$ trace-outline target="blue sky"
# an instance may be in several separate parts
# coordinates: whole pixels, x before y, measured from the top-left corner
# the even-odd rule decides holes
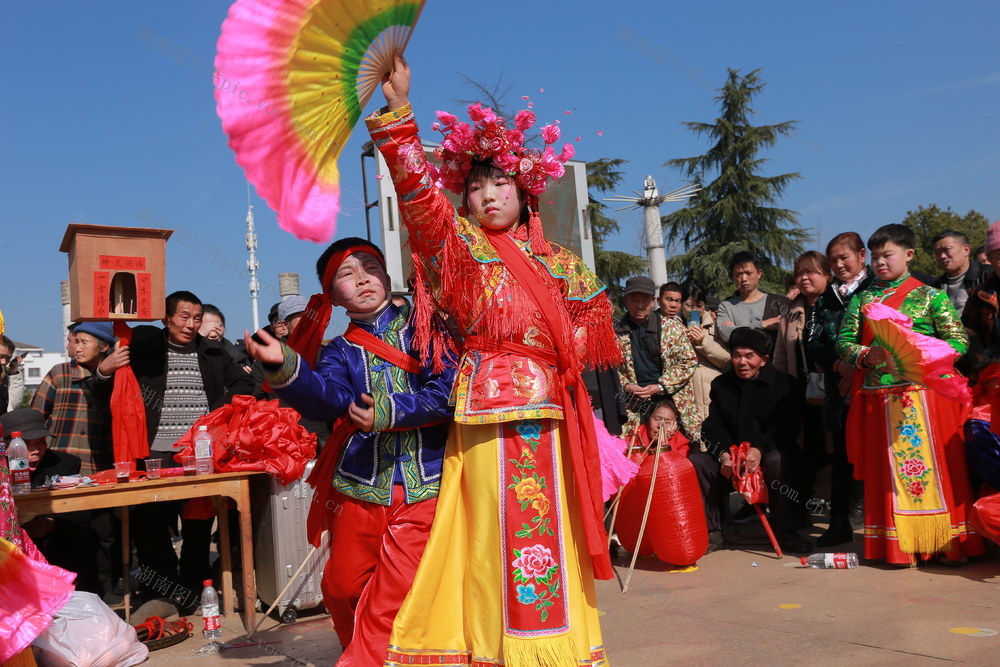
[[[412,97],[419,122],[427,129],[437,108],[459,111],[457,100],[471,97],[459,74],[489,82],[503,74],[515,109],[521,95],[532,95],[540,120],[561,119],[565,137],[581,136],[577,158],[620,157],[628,160],[626,194],[652,173],[663,191],[680,185],[679,175],[661,166],[666,159],[702,154],[708,144],[683,129],[681,121],[712,121],[718,110],[713,98],[729,67],[747,71],[760,67],[768,86],[756,101],[757,123],[799,120],[798,132],[768,152],[767,174],[800,171],[783,202],[824,242],[837,232],[853,229],[865,236],[882,224],[899,221],[908,210],[933,203],[1000,219],[1000,128],[1000,58],[995,35],[1000,8],[995,2],[761,3],[536,2],[474,3],[430,0],[406,54],[414,71]],[[230,3],[214,0],[167,2],[93,2],[6,3],[0,25],[0,209],[4,288],[0,301],[11,337],[57,350],[62,341],[59,281],[67,276],[67,260],[58,248],[67,223],[186,226],[199,243],[168,243],[167,290],[189,289],[224,309],[232,338],[252,322],[246,281],[233,267],[242,266],[246,185],[215,114],[211,70],[219,30]],[[307,293],[318,288],[312,268],[321,248],[280,231],[269,208],[254,194],[259,243],[263,315],[277,296],[277,273],[297,270]],[[342,208],[337,235],[365,235],[358,154],[367,134],[358,127],[341,156]],[[618,217],[623,231],[609,246],[639,253],[641,213],[627,212]],[[167,54],[137,37],[152,32]],[[143,209],[156,215],[151,223],[136,218]],[[187,51],[184,64],[172,58],[175,48]]]

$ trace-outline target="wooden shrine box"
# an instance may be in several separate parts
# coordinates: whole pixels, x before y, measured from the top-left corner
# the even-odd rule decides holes
[[[68,225],[60,250],[69,254],[70,320],[77,321],[137,320],[154,321],[165,317],[165,276],[166,258],[165,245],[173,230],[75,224]]]

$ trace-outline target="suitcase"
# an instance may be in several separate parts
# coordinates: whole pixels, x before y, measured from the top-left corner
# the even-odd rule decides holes
[[[259,513],[255,519],[255,541],[254,554],[258,595],[265,609],[275,602],[276,598],[305,560],[311,548],[306,535],[306,521],[314,491],[305,481],[315,464],[315,459],[308,462],[303,477],[287,486],[272,477],[261,480],[254,490],[254,503]],[[284,623],[293,623],[301,610],[323,607],[320,584],[324,567],[329,557],[329,534],[327,533],[316,552],[276,606]]]

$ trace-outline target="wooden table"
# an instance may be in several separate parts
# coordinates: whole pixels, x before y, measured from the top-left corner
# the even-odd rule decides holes
[[[247,471],[196,476],[180,476],[93,487],[80,487],[56,490],[37,490],[14,498],[21,521],[30,519],[31,515],[48,514],[107,508],[122,508],[122,531],[126,622],[129,620],[130,604],[129,577],[130,546],[128,512],[130,506],[163,501],[174,501],[206,496],[211,497],[219,520],[220,540],[220,555],[222,567],[222,607],[225,614],[233,613],[236,600],[232,582],[232,564],[229,544],[228,499],[234,500],[239,513],[244,597],[243,620],[246,631],[250,631],[256,626],[256,583],[254,570],[250,499],[250,478],[263,472]]]

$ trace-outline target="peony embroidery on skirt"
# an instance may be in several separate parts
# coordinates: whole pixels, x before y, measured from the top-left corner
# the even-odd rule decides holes
[[[509,565],[505,583],[505,613],[508,635],[530,637],[564,632],[568,627],[568,615],[563,593],[565,589],[564,572],[561,563],[563,552],[559,497],[556,444],[549,421],[526,420],[502,425],[501,473],[506,493],[502,506],[503,536],[501,548]]]
[[[901,419],[896,422],[896,442],[900,444],[893,451],[898,473],[902,483],[901,485],[913,503],[922,503],[922,499],[929,486],[933,468],[927,465],[923,452],[925,429],[919,418],[918,411],[911,396],[904,394],[898,396],[894,394],[889,400],[900,402]]]

